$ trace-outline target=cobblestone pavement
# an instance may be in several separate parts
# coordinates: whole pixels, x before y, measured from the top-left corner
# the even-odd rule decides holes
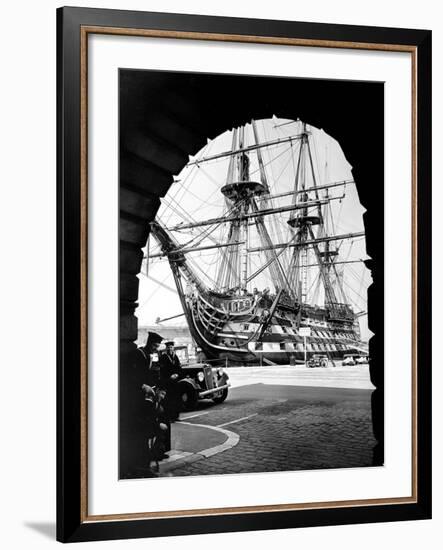
[[[183,415],[183,420],[190,423],[218,426],[236,433],[240,436],[240,441],[235,447],[203,460],[176,468],[170,475],[178,476],[296,470],[307,469],[360,467],[372,465],[372,449],[375,443],[372,433],[370,400],[371,390],[275,385],[258,383],[232,388],[225,404],[215,406],[202,402],[197,411]]]

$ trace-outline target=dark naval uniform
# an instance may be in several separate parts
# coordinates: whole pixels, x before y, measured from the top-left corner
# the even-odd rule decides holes
[[[173,374],[177,374],[179,378],[182,377],[182,370],[180,361],[178,357],[175,352],[173,354],[163,353],[160,358],[159,362],[160,370],[160,385],[166,389],[170,382],[170,378]]]
[[[145,348],[137,348],[121,363],[120,375],[120,477],[130,477],[137,473],[137,470],[148,467],[148,455],[147,442],[149,427],[152,422],[152,413],[145,399],[145,387],[150,386],[156,382],[149,351]]]
[[[178,381],[183,377],[183,373],[180,361],[175,352],[171,354],[167,353],[162,354],[159,361],[160,373],[160,387],[166,391],[165,408],[166,414],[171,421],[177,420],[181,409],[181,402],[178,385]],[[177,379],[171,379],[172,375],[177,375]]]

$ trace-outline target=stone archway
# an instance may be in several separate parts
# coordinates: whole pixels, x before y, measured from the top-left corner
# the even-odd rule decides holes
[[[176,174],[187,164],[190,155],[197,153],[209,138],[214,138],[226,130],[254,119],[271,118],[274,114],[281,118],[300,119],[324,130],[338,141],[352,166],[361,204],[367,209],[364,218],[367,252],[371,259],[368,263],[374,281],[367,293],[370,304],[368,324],[375,336],[370,341],[371,379],[376,388],[373,394],[373,424],[375,437],[379,442],[374,453],[374,464],[383,463],[383,221],[380,217],[383,203],[383,84],[377,83],[303,80],[287,78],[178,73],[123,70],[120,74],[120,363],[123,369],[128,352],[134,348],[137,335],[137,320],[134,314],[138,296],[138,274],[141,268],[142,254],[149,232],[149,222],[153,220],[160,205],[160,198],[166,194]]]

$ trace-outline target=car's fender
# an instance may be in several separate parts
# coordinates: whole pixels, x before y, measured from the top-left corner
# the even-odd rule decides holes
[[[194,390],[198,392],[200,389],[200,388],[196,381],[191,378],[182,378],[178,383],[179,387],[187,387],[191,386]]]
[[[222,374],[217,377],[217,384],[218,386],[222,386],[228,384],[229,377],[227,373],[225,372],[222,373]]]

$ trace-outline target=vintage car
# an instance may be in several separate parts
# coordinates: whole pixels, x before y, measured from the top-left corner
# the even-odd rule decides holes
[[[327,357],[328,356],[324,355],[315,354],[308,360],[307,365],[309,368],[322,367],[327,367],[329,362]]]
[[[356,358],[356,363],[359,364],[368,364],[369,360],[368,356],[366,355],[362,355]]]
[[[224,369],[210,366],[204,363],[192,365],[182,367],[184,377],[179,380],[178,384],[180,389],[180,393],[184,410],[191,410],[195,408],[199,400],[204,399],[210,399],[215,403],[221,403],[226,400],[230,383],[228,375]]]
[[[229,377],[226,371],[222,368],[211,366],[204,362],[200,362],[194,363],[190,362],[187,346],[176,346],[175,351],[181,363],[183,374],[182,378],[178,382],[179,389],[183,406],[183,410],[193,410],[197,405],[199,400],[210,399],[215,403],[221,403],[225,401],[228,395],[229,381]],[[159,351],[160,355],[165,351]]]
[[[342,363],[343,366],[354,366],[356,365],[356,361],[353,355],[345,354],[347,355],[344,355]]]

